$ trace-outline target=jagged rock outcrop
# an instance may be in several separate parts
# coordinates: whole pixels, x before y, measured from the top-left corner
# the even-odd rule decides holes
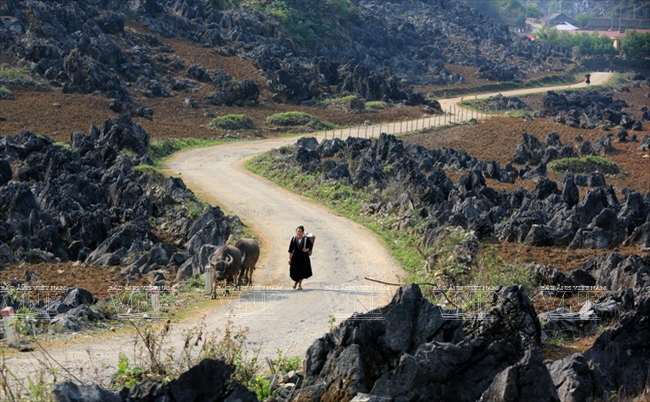
[[[559,360],[545,362],[561,401],[577,401],[593,399],[606,399],[615,394],[623,398],[637,396],[647,389],[650,369],[650,345],[645,335],[650,329],[650,298],[647,294],[639,298],[635,310],[622,317],[620,323],[614,328],[601,334],[591,348],[583,353],[578,353]]]
[[[650,195],[624,189],[620,200],[613,186],[606,186],[603,173],[591,173],[587,175],[566,173],[558,183],[546,178],[546,166],[542,159],[550,160],[548,149],[556,149],[555,156],[573,156],[570,147],[563,146],[556,133],[550,133],[543,142],[527,133],[523,133],[524,143],[518,146],[516,161],[520,163],[539,163],[535,168],[525,165],[518,171],[512,164],[502,168],[494,161],[480,162],[465,153],[446,148],[430,149],[415,145],[404,147],[401,141],[394,136],[383,134],[375,141],[360,138],[326,139],[319,143],[312,141],[308,148],[304,139],[298,141],[294,161],[306,172],[322,172],[323,180],[342,180],[355,188],[373,188],[381,190],[390,186],[402,189],[409,198],[409,209],[422,215],[430,226],[458,226],[475,232],[479,238],[495,238],[499,240],[520,242],[534,246],[564,246],[573,249],[585,248],[608,249],[624,243],[637,245],[641,251],[648,248],[650,212]],[[532,192],[519,188],[511,192],[497,192],[487,185],[486,177],[509,182],[534,178],[538,181]],[[396,200],[378,197],[378,201],[368,206],[367,213],[390,213],[396,211],[405,204]],[[466,171],[455,186],[446,176],[443,170],[451,168]],[[592,186],[581,198],[578,186]]]
[[[215,2],[167,0],[129,1],[125,0],[74,2],[17,0],[3,3],[0,10],[4,23],[0,26],[1,50],[16,60],[24,60],[34,74],[67,93],[102,93],[110,100],[111,109],[138,115],[142,112],[134,99],[133,87],[146,97],[171,97],[212,81],[216,92],[202,101],[220,105],[237,105],[255,103],[259,90],[252,81],[236,82],[225,91],[221,72],[210,72],[205,66],[184,64],[155,35],[192,41],[198,45],[213,48],[223,56],[237,56],[251,60],[266,80],[275,101],[297,103],[310,102],[351,92],[365,99],[426,104],[424,96],[413,91],[412,85],[451,85],[463,82],[463,76],[446,68],[447,63],[475,67],[480,78],[498,81],[521,81],[525,75],[545,71],[562,71],[570,61],[570,50],[560,48],[521,38],[474,9],[457,2],[430,0],[414,2],[389,2],[370,0],[355,2],[351,11],[354,15],[354,24],[330,20],[329,39],[294,36],[260,4],[258,9],[242,7],[225,9]],[[128,20],[136,20],[154,34],[141,33],[126,28]],[[329,4],[314,4],[317,13],[328,13]]]
[[[307,351],[305,386],[294,400],[299,401],[328,400],[348,400],[360,394],[384,398],[419,400],[447,399],[453,389],[455,400],[476,401],[490,385],[497,374],[507,367],[514,365],[525,356],[527,350],[535,349],[539,343],[540,328],[532,304],[518,287],[503,288],[496,291],[492,310],[486,312],[482,319],[470,322],[444,320],[441,309],[424,299],[418,285],[409,285],[399,290],[387,306],[364,314],[354,315],[332,332],[315,342]]]
[[[194,197],[179,179],[169,178],[164,182],[138,170],[136,166],[151,163],[146,154],[149,148],[149,135],[125,114],[106,121],[101,128],[93,126],[87,135],[78,132],[71,135],[71,150],[58,146],[49,138],[26,131],[19,135],[0,138],[0,161],[5,161],[3,171],[7,178],[0,186],[0,221],[3,229],[0,241],[5,261],[80,261],[95,265],[129,265],[124,274],[140,276],[159,269],[170,269],[175,276],[182,256],[187,260],[205,244],[223,244],[231,232],[235,221],[216,207],[207,208],[196,217],[190,218],[187,210],[174,210],[173,205],[193,203]],[[160,228],[176,240],[173,244],[165,243],[152,233]],[[15,166],[16,181],[11,179],[14,175],[7,167],[9,163]],[[130,157],[121,151],[128,151],[135,155]]]
[[[521,99],[514,97],[505,97],[502,95],[498,95],[489,98],[485,100],[479,101],[475,103],[475,107],[482,110],[493,111],[501,111],[524,110],[531,110]]]
[[[288,399],[293,401],[342,400],[378,400],[382,399],[424,401],[434,400],[481,401],[529,399],[551,401],[574,401],[607,398],[614,392],[623,397],[640,396],[650,379],[650,344],[646,341],[650,323],[650,298],[643,290],[635,304],[629,292],[620,295],[628,311],[616,326],[600,335],[591,349],[556,360],[545,360],[540,349],[541,326],[532,303],[518,286],[499,287],[494,290],[492,301],[471,320],[448,319],[456,316],[423,298],[419,285],[407,285],[398,290],[389,304],[365,313],[354,314],[335,329],[313,343],[306,353],[304,383]],[[56,385],[53,394],[56,401],[127,400],[202,400],[209,398],[229,400],[256,401],[255,395],[240,384],[230,379],[234,368],[220,361],[206,359],[174,380],[164,384],[150,378],[130,388],[125,387],[118,394],[96,385],[80,385],[67,381]],[[540,267],[539,273],[548,278],[549,283],[564,281],[563,275],[549,267]]]
[[[220,360],[205,359],[181,375],[177,378],[165,383],[153,380],[147,380],[130,388],[126,387],[118,394],[97,385],[79,385],[70,381],[66,381],[55,386],[52,393],[56,402],[63,402],[118,401],[130,400],[151,401],[173,400],[178,401],[205,401],[209,400],[220,401],[258,402],[255,394],[237,381],[231,380],[231,376],[235,368]]]
[[[620,126],[626,129],[642,130],[642,122],[639,122],[634,118],[621,110],[628,105],[622,100],[615,100],[613,91],[599,91],[594,90],[575,92],[565,91],[559,94],[550,90],[543,98],[545,109],[544,114],[556,116],[556,122],[576,128],[590,128],[603,127],[608,128]]]

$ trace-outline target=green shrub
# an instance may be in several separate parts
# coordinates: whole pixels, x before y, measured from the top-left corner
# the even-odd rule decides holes
[[[253,121],[249,116],[242,114],[230,114],[218,117],[217,117],[210,122],[208,126],[209,128],[221,130],[248,130],[256,128]]]
[[[366,102],[365,107],[369,110],[375,110],[384,109],[387,107],[387,103],[382,101],[369,101],[371,102]]]
[[[28,74],[28,69],[24,67],[25,68],[10,68],[6,66],[0,66],[0,80],[14,80],[18,79],[23,78]]]
[[[260,375],[256,375],[254,379],[253,379],[251,383],[250,388],[252,390],[256,393],[257,397],[260,401],[268,399],[272,394],[271,385],[271,381]]]
[[[180,139],[172,138],[153,142],[152,142],[148,153],[152,160],[157,164],[164,158],[173,154],[178,151],[190,148],[201,147],[216,145],[225,141],[222,139],[212,139],[186,138]]]
[[[337,34],[337,26],[349,24],[353,21],[358,12],[356,6],[349,0],[296,1],[282,0],[274,0],[261,3],[261,7],[269,14],[275,17],[279,22],[289,33],[292,39],[304,45],[308,45],[319,42],[334,43],[341,40]]]
[[[598,171],[607,174],[619,174],[621,169],[613,162],[606,158],[597,156],[588,156],[581,158],[566,158],[553,161],[549,163],[549,168],[556,172],[570,172],[580,174],[586,174]]]
[[[308,127],[315,131],[328,130],[335,128],[335,125],[332,124],[328,122],[323,122],[319,120],[313,120],[308,123],[307,124]]]
[[[348,95],[348,96],[337,98],[326,99],[319,102],[318,105],[323,106],[324,106],[341,102],[348,102],[359,98],[355,95]]]
[[[277,358],[270,360],[269,364],[271,365],[274,372],[286,372],[295,371],[301,369],[303,359],[298,356],[291,357],[287,357],[285,352],[280,349],[276,349]]]
[[[124,386],[128,387],[132,387],[140,382],[146,374],[144,369],[140,367],[131,365],[128,358],[124,353],[120,352],[119,355],[119,362],[117,365],[117,371],[113,375],[113,385],[116,390]]]
[[[48,85],[46,83],[38,81],[31,77],[29,69],[26,67],[12,68],[2,64],[0,67],[0,84],[7,90],[25,89],[30,88],[44,90],[48,89]]]
[[[312,121],[317,119],[316,117],[306,113],[302,112],[294,111],[279,113],[272,115],[267,118],[267,122],[271,124],[286,126],[296,126],[305,125]]]

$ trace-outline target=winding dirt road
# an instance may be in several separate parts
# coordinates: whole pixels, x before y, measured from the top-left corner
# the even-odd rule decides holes
[[[222,299],[214,301],[214,307],[205,311],[206,331],[223,330],[229,320],[235,328],[249,327],[247,339],[251,347],[260,351],[259,357],[275,358],[278,348],[288,356],[303,356],[309,346],[329,330],[332,318],[338,322],[356,312],[365,312],[389,302],[396,288],[363,280],[368,277],[388,282],[401,283],[405,274],[377,238],[367,229],[322,207],[305,198],[287,191],[245,170],[242,163],[250,157],[295,142],[297,137],[235,143],[186,151],[175,155],[167,164],[168,174],[181,177],[198,196],[212,204],[218,205],[227,213],[236,214],[261,238],[262,254],[254,280],[257,286],[239,293],[237,298],[228,302]],[[90,335],[80,334],[66,345],[48,350],[48,358],[40,351],[6,356],[4,363],[19,380],[42,372],[47,365],[64,367],[80,382],[107,384],[118,363],[118,352],[124,352],[132,362],[135,354],[132,335],[120,335],[97,338]],[[287,251],[289,240],[298,224],[317,235],[312,261],[314,276],[303,283],[304,291],[293,290],[288,276]],[[165,344],[180,349],[183,339],[181,330],[195,327],[199,323],[196,318],[174,324],[174,331]],[[508,96],[586,86],[582,84],[501,92]],[[591,73],[592,85],[604,84],[610,77],[611,73]],[[401,123],[383,125],[382,132],[398,133]],[[368,133],[368,126],[344,130],[358,136]],[[440,100],[445,111],[458,102],[460,98]],[[329,133],[311,134],[320,141]],[[460,117],[451,115],[446,121],[459,121]],[[489,97],[496,94],[482,94],[475,98]],[[371,132],[376,138],[380,132]],[[429,120],[431,126],[436,120]],[[59,378],[67,376],[60,373]]]

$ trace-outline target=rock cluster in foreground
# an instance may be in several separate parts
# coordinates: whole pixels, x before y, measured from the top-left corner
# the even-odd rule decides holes
[[[649,381],[650,347],[647,336],[650,331],[650,297],[645,293],[639,295],[631,312],[623,316],[616,327],[601,334],[591,349],[556,360],[545,360],[540,347],[541,328],[531,301],[518,286],[499,287],[493,294],[492,308],[474,320],[448,320],[443,317],[444,310],[423,298],[419,285],[409,285],[399,289],[389,305],[361,314],[355,314],[332,331],[314,342],[306,353],[304,386],[286,399],[294,401],[369,401],[392,400],[424,401],[439,400],[471,401],[520,400],[553,401],[576,401],[608,398],[613,392],[620,396],[631,397],[642,395]],[[117,394],[94,385],[80,386],[67,382],[57,385],[55,391],[57,401],[90,401],[100,397],[106,401],[141,400],[155,401],[172,400],[256,400],[255,396],[228,378],[231,368],[218,361],[206,360],[177,379],[165,385],[149,380]]]

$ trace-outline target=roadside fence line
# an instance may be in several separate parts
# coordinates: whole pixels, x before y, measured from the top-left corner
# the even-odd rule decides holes
[[[479,111],[451,105],[445,112],[444,108],[442,114],[429,115],[413,120],[404,120],[397,122],[386,123],[386,122],[374,124],[368,121],[362,126],[350,126],[346,128],[327,130],[315,133],[315,135],[324,134],[325,139],[343,138],[347,133],[347,138],[351,137],[364,138],[377,138],[383,133],[395,135],[422,130],[429,128],[452,124],[456,124],[473,120],[484,120],[491,117],[491,115]]]

